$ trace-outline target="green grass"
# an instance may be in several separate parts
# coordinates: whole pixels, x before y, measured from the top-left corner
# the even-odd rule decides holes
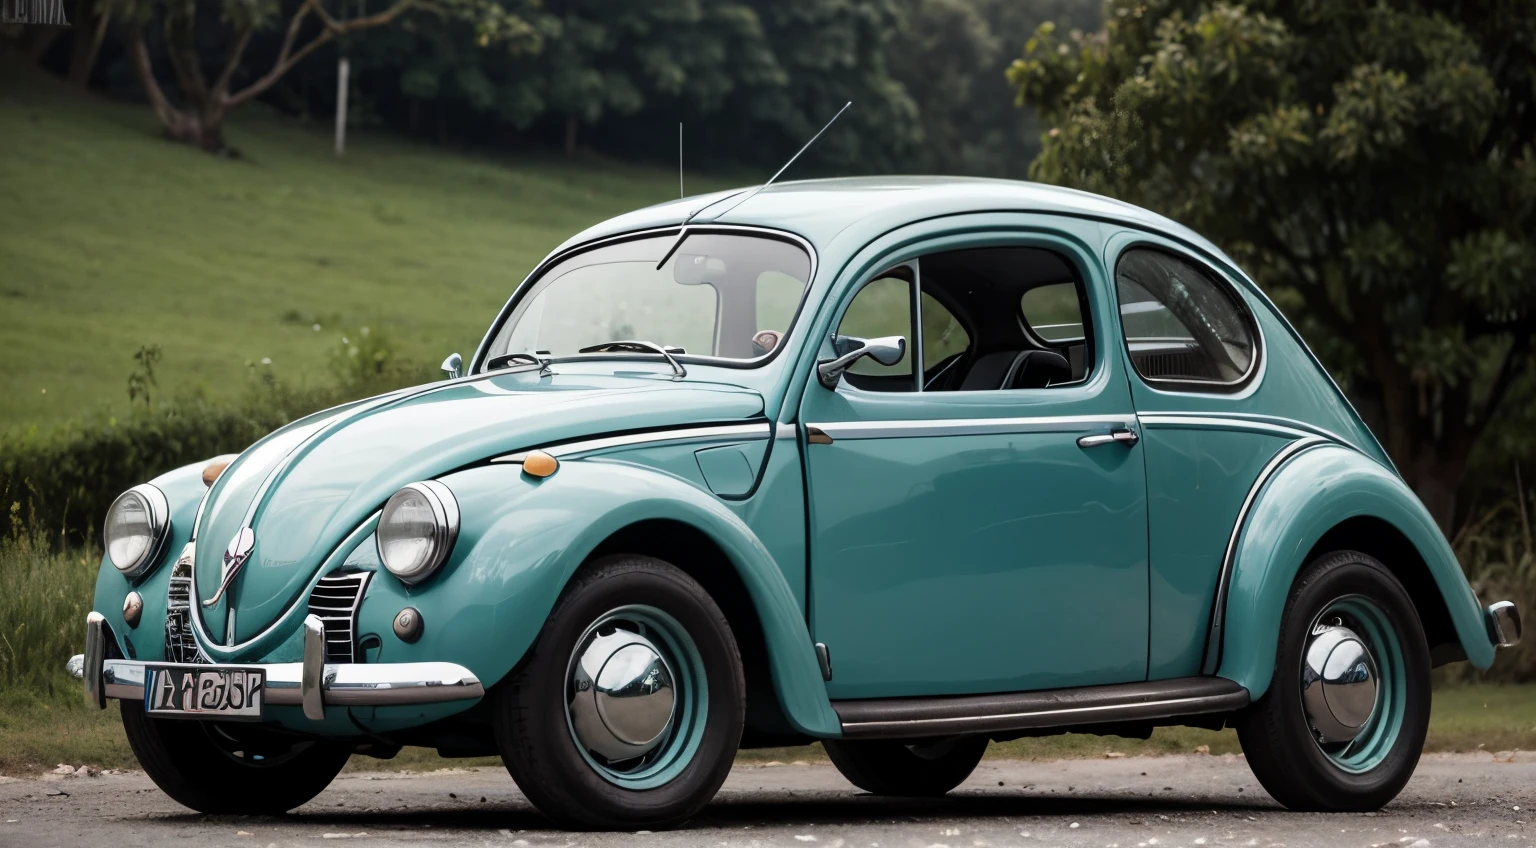
[[[407,358],[435,363],[452,350],[470,353],[511,291],[539,259],[569,235],[615,214],[675,197],[676,173],[589,158],[527,157],[508,160],[452,154],[392,137],[353,132],[345,159],[334,158],[328,132],[251,107],[238,112],[227,134],[243,158],[222,159],[162,140],[147,108],[76,94],[55,81],[0,64],[0,123],[5,141],[0,175],[0,344],[11,367],[0,369],[0,428],[69,419],[105,404],[126,405],[125,378],[141,345],[160,344],[166,353],[158,371],[162,387],[200,388],[216,399],[240,393],[246,383],[246,363],[271,358],[275,372],[294,380],[325,368],[325,356],[345,327],[387,326]],[[694,191],[718,188],[721,182],[690,175]]]

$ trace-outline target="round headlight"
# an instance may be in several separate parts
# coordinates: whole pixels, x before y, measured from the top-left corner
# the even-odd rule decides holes
[[[103,534],[108,556],[113,565],[128,577],[133,578],[142,574],[157,562],[170,530],[170,508],[165,496],[155,485],[143,484],[124,492],[111,505],[107,514]]]
[[[456,539],[459,523],[459,513],[456,501],[448,487],[438,481],[423,481],[407,485],[392,495],[383,508],[376,533],[378,553],[386,569],[408,585],[424,580],[446,561]]]

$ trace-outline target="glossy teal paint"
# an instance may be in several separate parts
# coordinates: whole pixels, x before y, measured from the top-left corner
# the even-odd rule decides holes
[[[1058,431],[845,439],[805,447],[810,496],[812,615],[815,637],[831,648],[834,672],[827,691],[835,698],[934,695],[1040,689],[1144,680],[1147,638],[1147,537],[1144,470],[1139,448],[1114,445],[1084,450],[1075,441],[1084,432],[1069,428]],[[808,379],[799,413],[805,425],[865,422],[993,421],[1060,416],[1129,417],[1134,413],[1125,378],[1107,343],[1113,324],[1095,324],[1095,369],[1083,385],[1042,390],[922,393],[860,391],[844,383],[834,392]],[[868,275],[923,252],[1003,244],[1025,244],[1051,248],[1075,261],[1087,280],[1095,318],[1112,314],[1091,243],[1072,237],[1094,227],[1022,216],[976,216],[917,225],[892,234],[900,248],[866,251],[837,285],[817,334],[824,339]],[[1083,627],[1082,603],[1092,598],[1094,626]],[[834,356],[828,341],[820,356]]]
[[[1198,675],[1210,625],[1212,607],[1224,552],[1246,493],[1264,465],[1287,440],[1275,435],[1143,423],[1142,449],[1146,460],[1149,516],[1150,588],[1149,679],[1165,679]]]
[[[1470,662],[1479,669],[1490,666],[1494,652],[1485,628],[1483,612],[1446,540],[1421,504],[1399,477],[1371,458],[1347,447],[1324,446],[1302,452],[1279,469],[1262,489],[1239,540],[1226,615],[1233,626],[1226,627],[1219,675],[1240,683],[1257,699],[1267,690],[1274,675],[1281,614],[1295,578],[1312,546],[1331,528],[1348,519],[1363,515],[1380,519],[1399,529],[1423,556],[1449,610],[1455,630]]]
[[[148,661],[163,660],[167,592],[172,566],[189,539],[197,506],[205,490],[200,476],[206,462],[187,465],[161,475],[149,481],[165,494],[171,507],[171,526],[170,535],[156,565],[134,581],[127,579],[104,554],[100,564],[91,608],[105,617],[124,657]],[[129,627],[123,617],[123,600],[131,590],[140,592],[144,604],[138,627]],[[84,619],[79,622],[79,633],[84,635]]]
[[[618,456],[565,461],[554,475],[541,481],[522,474],[518,465],[479,466],[442,477],[459,501],[463,522],[456,551],[439,573],[418,586],[408,587],[384,573],[374,580],[360,611],[358,633],[381,635],[381,662],[405,662],[449,659],[464,665],[489,686],[503,678],[533,642],[568,579],[602,541],[627,526],[645,520],[673,520],[696,527],[717,543],[743,580],[764,628],[775,688],[785,715],[798,730],[818,736],[836,736],[841,730],[827,700],[799,603],[768,551],[731,508],[693,482],[634,463]],[[418,643],[405,643],[393,636],[391,619],[406,604],[420,610],[426,630]]]
[[[323,422],[285,459],[274,449],[265,464],[275,477],[255,508],[256,548],[231,593],[239,609],[235,631],[236,641],[248,641],[272,625],[299,598],[314,576],[313,567],[349,532],[402,485],[505,453],[616,428],[640,429],[706,422],[741,422],[763,414],[760,395],[734,386],[674,382],[646,375],[640,377],[564,375],[543,378],[527,373],[476,377],[438,384],[354,407]],[[217,496],[205,517],[211,544],[199,545],[196,567],[199,595],[211,596],[219,578],[223,545],[246,520],[257,492],[245,498]],[[217,608],[203,619],[209,633],[222,642],[225,620]]]
[[[687,380],[673,382],[664,363],[613,359],[556,364],[556,378],[502,374],[467,377],[328,410],[279,430],[245,452],[217,482],[197,533],[199,593],[210,595],[226,542],[255,509],[257,552],[235,587],[238,647],[204,646],[219,661],[296,661],[304,597],[321,574],[342,564],[377,569],[371,516],[401,483],[442,478],[459,497],[465,526],[450,563],[425,584],[408,588],[381,571],[363,603],[358,632],[380,638],[371,661],[445,660],[464,664],[491,685],[526,653],[569,576],[603,539],[635,520],[686,522],[715,539],[746,583],[764,626],[775,690],[792,726],[814,736],[838,735],[831,696],[979,692],[1184,674],[1197,656],[1221,554],[1215,550],[1264,456],[1289,437],[1277,425],[1354,446],[1307,451],[1267,486],[1240,540],[1219,672],[1261,694],[1272,675],[1279,610],[1312,539],[1352,515],[1374,515],[1402,529],[1431,564],[1469,658],[1480,667],[1492,660],[1480,610],[1446,543],[1357,416],[1259,289],[1214,245],[1161,216],[1104,198],[1026,183],[942,178],[880,178],[779,184],[716,219],[727,193],[664,204],[604,222],[568,243],[677,224],[697,210],[696,222],[759,226],[798,234],[813,246],[817,269],[780,352],[760,368],[690,364]],[[878,269],[929,251],[1046,239],[1076,259],[1090,281],[1099,369],[1085,386],[1044,392],[958,393],[924,397],[826,392],[811,371],[854,284]],[[1250,389],[1228,396],[1159,391],[1127,372],[1110,279],[1118,252],[1138,241],[1184,250],[1230,278],[1254,313],[1266,340],[1261,375]],[[1217,417],[1229,427],[1144,426],[1142,443],[1117,457],[1107,448],[1085,453],[1053,433],[802,443],[804,422],[1025,417],[1129,413]],[[186,541],[202,490],[199,463],[156,479],[172,500],[173,534],[162,564],[140,580],[145,623],[129,631],[120,618],[127,581],[104,563],[94,600],[130,656],[160,659],[168,567]],[[785,425],[786,436],[746,442],[641,446],[563,462],[557,475],[541,482],[486,459],[530,447],[633,430],[752,420]],[[416,726],[472,706],[461,704],[355,710],[309,724],[297,708],[274,708],[269,720],[314,733],[353,734],[353,718],[377,733]],[[415,645],[395,640],[389,622],[405,604],[422,610],[428,631]],[[822,684],[806,618],[833,647],[835,680]],[[910,652],[872,659],[882,627]],[[206,618],[222,639],[224,604]],[[915,657],[925,679],[894,667]],[[904,567],[878,572],[893,550]],[[922,645],[911,637],[923,627],[938,635]],[[1075,524],[1080,538],[1049,537]],[[1092,609],[1096,628],[1082,627],[1083,610]],[[728,452],[741,451],[749,476]]]

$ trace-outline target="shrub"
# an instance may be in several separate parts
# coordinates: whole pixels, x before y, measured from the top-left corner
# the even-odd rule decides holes
[[[386,334],[365,329],[343,334],[331,359],[332,379],[315,386],[294,387],[277,378],[268,363],[250,363],[252,381],[243,395],[233,401],[213,401],[192,392],[155,399],[153,366],[160,356],[157,348],[145,347],[135,357],[137,364],[128,381],[131,404],[126,412],[115,414],[103,411],[46,430],[34,427],[0,434],[0,487],[6,509],[0,513],[0,536],[19,533],[18,516],[30,516],[38,526],[64,532],[72,542],[81,542],[97,529],[111,501],[124,490],[173,468],[221,454],[239,452],[264,435],[297,417],[354,399],[424,381],[430,370],[400,359]]]

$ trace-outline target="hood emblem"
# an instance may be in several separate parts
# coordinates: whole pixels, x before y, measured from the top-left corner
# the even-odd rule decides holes
[[[222,576],[218,589],[211,598],[202,602],[203,608],[210,608],[217,604],[249,558],[254,546],[255,538],[253,529],[248,526],[240,529],[231,541],[223,556]]]

